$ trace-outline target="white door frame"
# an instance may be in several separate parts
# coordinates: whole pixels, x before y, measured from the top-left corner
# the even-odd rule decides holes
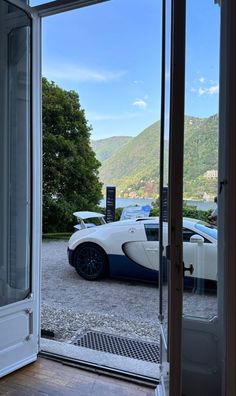
[[[8,3],[26,12],[32,22],[31,29],[31,97],[32,103],[30,107],[31,115],[30,140],[31,142],[30,150],[31,182],[31,229],[30,233],[31,241],[30,255],[31,269],[31,292],[26,299],[0,307],[0,331],[1,335],[0,356],[0,377],[5,375],[31,362],[36,360],[39,349],[40,317],[39,313],[40,305],[39,297],[40,283],[40,271],[39,266],[40,260],[41,242],[41,152],[39,149],[41,146],[41,124],[39,111],[40,105],[40,92],[39,88],[41,84],[40,66],[40,33],[39,18],[33,10],[25,4],[18,0],[9,0]]]
[[[236,314],[235,310],[236,304],[236,290],[235,286],[236,278],[236,248],[235,239],[236,207],[235,203],[236,195],[236,158],[235,154],[236,140],[236,112],[235,110],[236,98],[236,5],[235,0],[221,0],[221,66],[220,89],[220,119],[219,182],[221,193],[219,197],[219,245],[221,248],[218,253],[219,261],[224,263],[224,266],[219,266],[219,277],[222,276],[222,287],[219,291],[219,317],[224,319],[219,321],[221,322],[220,338],[222,341],[223,356],[222,361],[222,373],[223,377],[222,386],[222,394],[236,394],[235,371],[236,373]],[[108,0],[71,0],[66,3],[62,0],[49,3],[34,8],[42,16],[46,16],[102,2]],[[174,276],[173,272],[183,272],[180,266],[181,254],[181,248],[175,248],[172,253],[175,263],[172,269],[172,276]],[[171,356],[172,368],[174,370],[174,365],[178,364],[181,355],[180,344],[179,347],[173,349]],[[179,1],[173,0],[176,8],[180,7],[179,13],[183,12],[182,1],[180,6]],[[176,373],[178,388],[181,382],[181,377]],[[180,84],[177,64],[176,75],[178,75],[176,85]],[[177,230],[180,225],[174,222],[174,226]],[[172,311],[172,322],[176,313]],[[35,246],[37,250],[37,238],[35,237]],[[175,187],[180,191],[181,185]],[[178,306],[180,306],[181,295],[180,295]],[[183,70],[179,70],[182,76]],[[179,285],[175,284],[178,290]],[[20,2],[15,0],[15,4]],[[180,100],[178,96],[175,100]],[[173,279],[176,283],[177,278]]]

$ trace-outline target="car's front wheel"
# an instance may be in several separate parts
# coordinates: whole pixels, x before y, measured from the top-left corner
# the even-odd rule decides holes
[[[95,244],[91,243],[85,243],[76,248],[74,259],[74,265],[77,272],[80,276],[87,280],[96,280],[102,277],[106,273],[108,263],[106,254],[102,248]]]

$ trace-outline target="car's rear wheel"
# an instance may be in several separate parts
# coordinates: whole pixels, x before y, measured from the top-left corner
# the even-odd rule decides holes
[[[103,249],[97,245],[92,243],[85,243],[76,248],[74,259],[75,268],[78,274],[82,277],[87,280],[96,280],[102,277],[106,272],[108,263],[107,256]]]

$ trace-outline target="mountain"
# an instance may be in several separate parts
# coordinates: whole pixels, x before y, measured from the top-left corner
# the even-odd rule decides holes
[[[94,140],[91,141],[91,145],[96,154],[97,159],[101,162],[102,162],[112,156],[118,150],[132,139],[132,137],[128,136],[113,136],[115,137],[110,137],[106,139]]]
[[[157,164],[159,161],[159,155],[158,146],[160,133],[159,122],[156,122],[115,152],[112,156],[103,162],[100,172],[100,178],[105,185],[112,184],[117,186],[117,192],[118,196],[146,196],[155,195],[157,192],[157,182],[159,175]]]
[[[134,198],[138,197],[153,198],[158,195],[159,185],[159,165],[160,155],[159,151],[160,143],[160,122],[158,121],[151,125],[135,137],[131,138],[120,137],[120,144],[118,137],[109,138],[92,142],[97,158],[101,161],[100,178],[104,185],[117,185],[117,196]],[[217,179],[215,175],[218,167],[217,162],[218,156],[217,152],[218,146],[218,117],[215,115],[208,118],[185,117],[185,136],[184,159],[184,194],[185,198],[201,198],[209,196],[213,197],[216,193]],[[168,142],[165,142],[165,178],[167,182],[168,146]]]
[[[186,117],[185,122],[185,132],[184,161],[184,189],[185,197],[190,198],[192,197],[201,198],[208,194],[212,197],[217,194],[217,177],[207,176],[207,173],[212,173],[209,171],[218,171],[218,115],[214,115],[207,118],[201,118]]]

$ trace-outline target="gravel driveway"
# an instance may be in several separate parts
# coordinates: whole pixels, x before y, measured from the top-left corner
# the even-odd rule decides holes
[[[42,313],[41,318],[42,322],[41,329],[53,331],[56,339],[66,342],[72,342],[79,336],[90,330],[101,331],[112,334],[137,338],[148,341],[157,341],[159,335],[158,318],[159,289],[154,285],[122,280],[106,279],[98,281],[87,281],[83,279],[76,273],[75,269],[68,264],[66,251],[67,247],[67,241],[43,241],[42,246]],[[196,295],[192,293],[184,293],[184,313],[201,317],[215,316],[217,309],[217,301],[216,296],[208,295]]]
[[[56,339],[70,342],[78,336],[90,330],[102,331],[113,334],[139,338],[143,340],[157,341],[158,333],[158,288],[153,285],[121,280],[105,279],[93,282],[82,279],[68,263],[66,251],[67,245],[67,241],[43,241],[42,246],[42,314],[41,318],[42,322],[41,329],[54,331]]]

